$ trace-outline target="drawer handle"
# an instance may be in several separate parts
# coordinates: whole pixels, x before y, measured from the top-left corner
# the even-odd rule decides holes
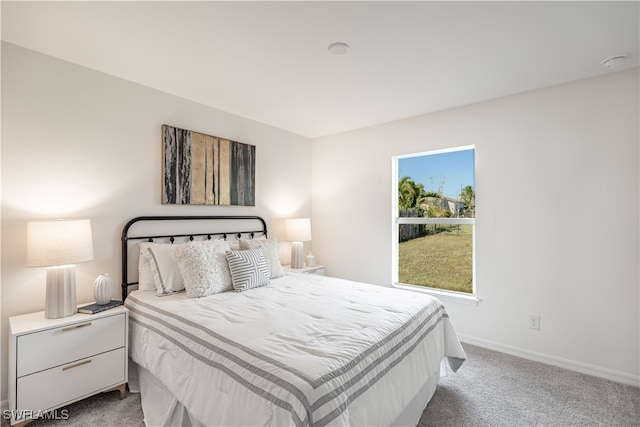
[[[92,322],[88,322],[86,323],[80,324],[68,327],[62,329],[62,332],[66,332],[72,330],[73,330],[84,327],[89,326],[93,323]]]
[[[63,367],[62,370],[63,371],[78,367],[83,365],[91,363],[93,361],[90,359],[83,361],[75,364]]]

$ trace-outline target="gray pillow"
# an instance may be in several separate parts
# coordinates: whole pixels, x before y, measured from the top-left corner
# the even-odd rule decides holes
[[[280,262],[279,255],[279,251],[277,239],[273,238],[274,239],[240,239],[239,244],[240,250],[253,249],[261,247],[264,249],[265,260],[266,259],[271,279],[283,276],[284,274],[284,270]]]
[[[237,251],[227,251],[226,255],[231,275],[233,287],[235,291],[240,292],[255,288],[269,284],[269,272],[263,248]]]

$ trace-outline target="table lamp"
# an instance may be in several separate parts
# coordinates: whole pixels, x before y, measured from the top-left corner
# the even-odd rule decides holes
[[[291,243],[291,268],[299,269],[304,267],[303,242],[311,240],[311,235],[310,218],[297,218],[295,219],[288,219],[286,222],[287,234],[287,238]]]
[[[27,226],[27,266],[32,267],[47,267],[45,318],[59,318],[68,316],[77,312],[75,273],[75,263],[88,261],[93,259],[93,251],[91,225],[89,218],[79,220],[60,220],[28,221]]]

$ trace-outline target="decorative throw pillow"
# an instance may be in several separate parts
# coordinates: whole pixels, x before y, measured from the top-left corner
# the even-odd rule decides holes
[[[226,256],[231,274],[233,287],[235,291],[239,292],[269,284],[269,273],[264,253],[262,248],[237,251],[227,251]]]
[[[153,275],[151,270],[150,257],[146,249],[151,246],[157,245],[157,243],[151,242],[141,242],[140,247],[138,263],[138,290],[146,291],[151,290],[156,290],[156,286]]]
[[[190,242],[181,246],[175,250],[173,254],[176,260],[183,278],[187,297],[192,298],[198,298],[222,292],[233,290],[231,277],[225,253],[230,249],[228,244],[223,240],[207,240]]]
[[[153,276],[156,287],[156,295],[163,296],[184,290],[184,282],[179,268],[173,256],[173,252],[182,244],[160,244],[147,247],[147,251],[151,272]]]
[[[270,277],[271,279],[283,276],[284,274],[284,270],[280,262],[278,244],[277,239],[273,238],[274,239],[240,239],[240,249],[243,250],[259,248],[263,248],[269,271]]]

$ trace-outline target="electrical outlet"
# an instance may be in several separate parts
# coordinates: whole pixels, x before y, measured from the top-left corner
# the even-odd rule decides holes
[[[536,330],[540,330],[540,316],[538,315],[533,315],[529,314],[528,328]]]

